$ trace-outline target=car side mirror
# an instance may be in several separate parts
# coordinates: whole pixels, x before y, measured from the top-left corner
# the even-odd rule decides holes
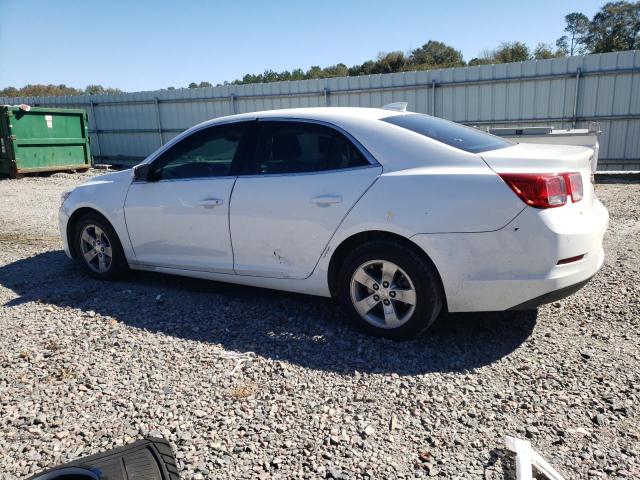
[[[150,164],[139,164],[133,168],[133,176],[134,180],[142,181],[146,181],[150,180],[152,170]]]

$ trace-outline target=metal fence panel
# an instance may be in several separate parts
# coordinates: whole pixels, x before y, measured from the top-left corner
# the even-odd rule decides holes
[[[557,128],[586,128],[593,120],[601,123],[600,168],[604,170],[640,170],[640,50],[515,63],[362,76],[242,85],[228,85],[210,88],[169,90],[109,95],[21,98],[0,98],[0,104],[22,103],[83,108],[88,112],[91,131],[92,152],[97,161],[139,160],[189,127],[208,119],[232,114],[272,109],[325,106],[345,106],[378,107],[395,101],[408,101],[410,110],[434,115],[478,127],[504,126],[517,127],[548,125]]]

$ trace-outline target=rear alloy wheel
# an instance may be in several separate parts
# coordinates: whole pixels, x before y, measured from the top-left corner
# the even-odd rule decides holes
[[[415,287],[408,274],[391,261],[379,260],[372,260],[365,263],[356,269],[351,280],[350,292],[353,305],[360,316],[374,326],[385,329],[390,329],[400,327],[408,321],[415,310],[416,298]]]
[[[443,304],[443,297],[438,276],[430,261],[412,249],[402,244],[386,240],[378,240],[364,244],[351,253],[345,261],[340,273],[339,293],[342,303],[350,312],[356,324],[368,333],[394,339],[405,339],[415,337],[433,323],[441,311]]]
[[[89,213],[81,218],[75,226],[75,237],[76,256],[80,261],[86,272],[95,278],[107,280],[115,279],[126,271],[128,267],[122,248],[116,233],[109,223],[100,215]]]

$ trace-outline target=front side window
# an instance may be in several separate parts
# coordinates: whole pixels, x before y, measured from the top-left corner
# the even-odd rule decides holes
[[[422,114],[407,114],[405,115],[397,115],[383,118],[382,121],[407,129],[440,142],[467,152],[473,153],[477,153],[504,148],[511,146],[512,144],[501,138],[473,128],[464,126],[447,120]]]
[[[318,124],[299,122],[265,122],[261,133],[257,153],[257,173],[275,174],[313,172],[349,168],[370,165],[362,153],[341,133],[331,128]]]
[[[181,179],[207,177],[217,177],[230,175],[233,161],[238,151],[239,146],[245,132],[245,128],[242,124],[210,127],[195,133],[175,144],[154,161],[153,175],[157,179]]]

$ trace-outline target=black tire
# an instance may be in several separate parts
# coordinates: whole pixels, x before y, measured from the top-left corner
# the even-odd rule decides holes
[[[373,240],[358,247],[347,256],[340,270],[338,280],[338,295],[343,306],[348,312],[357,326],[368,334],[398,340],[414,338],[431,326],[442,310],[444,303],[444,296],[439,276],[433,264],[426,258],[411,247],[392,240]],[[406,273],[415,290],[415,300],[412,313],[409,306],[401,302],[400,304],[387,296],[389,304],[394,305],[394,313],[400,308],[407,308],[406,319],[398,327],[386,328],[375,325],[361,316],[356,309],[352,295],[352,280],[356,272],[362,266],[371,261],[374,269],[377,260],[391,262],[404,271],[400,274],[402,282]],[[376,292],[357,284],[356,288],[366,288],[365,296]],[[377,304],[373,309],[384,308]],[[372,309],[372,316],[377,315]],[[380,289],[381,285],[374,285]]]
[[[102,280],[116,280],[125,274],[128,270],[128,264],[121,244],[115,231],[109,222],[101,215],[97,213],[87,213],[80,218],[74,226],[72,238],[76,258],[80,263],[87,274],[94,278]],[[88,226],[91,232],[91,226],[97,227],[102,231],[104,235],[100,235],[106,249],[110,247],[112,255],[108,267],[105,271],[98,271],[92,267],[91,263],[95,266],[97,258],[90,262],[83,256],[82,234]]]

